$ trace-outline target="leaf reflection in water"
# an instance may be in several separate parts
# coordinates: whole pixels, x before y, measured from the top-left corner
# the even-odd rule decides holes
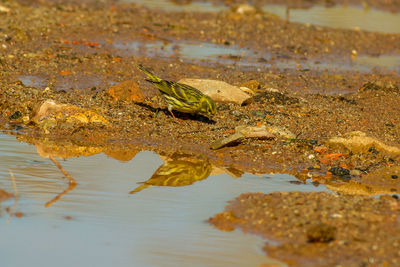
[[[154,186],[169,186],[174,187],[185,186],[190,185],[198,181],[206,179],[210,174],[212,170],[212,166],[207,158],[203,156],[192,156],[184,154],[179,154],[175,153],[172,157],[164,159],[164,164],[157,169],[150,179],[146,181],[141,185],[135,189],[130,192],[130,194],[136,193],[146,188]]]

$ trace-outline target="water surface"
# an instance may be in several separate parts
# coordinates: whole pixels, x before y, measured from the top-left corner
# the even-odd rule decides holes
[[[19,81],[21,81],[25,86],[30,87],[43,88],[45,87],[47,82],[45,78],[34,75],[21,75],[19,76],[18,77]]]
[[[393,13],[371,8],[366,9],[358,6],[336,6],[332,7],[314,6],[305,9],[295,8],[287,10],[287,7],[283,5],[267,5],[262,8],[263,11],[277,15],[284,19],[288,18],[290,22],[295,22],[335,28],[350,29],[356,29],[375,32],[388,33],[400,33],[400,13]]]
[[[400,33],[400,14],[361,6],[343,6],[339,5],[330,7],[316,5],[308,8],[289,8],[283,4],[265,4],[260,9],[265,12],[274,14],[284,19],[288,19],[293,22],[336,28],[349,29],[358,29],[368,31],[387,33]],[[146,7],[165,11],[180,12],[219,12],[231,9],[226,5],[217,5],[205,2],[198,1],[189,1],[185,4],[180,4],[173,1],[163,0],[119,0],[123,2],[137,3]]]
[[[261,264],[274,263],[261,250],[264,241],[255,236],[244,234],[240,231],[222,232],[205,223],[206,219],[223,210],[228,201],[245,192],[302,191],[317,191],[326,190],[324,186],[315,187],[309,184],[297,185],[288,182],[296,179],[287,175],[270,175],[258,176],[247,174],[235,179],[227,174],[214,175],[208,171],[209,176],[174,187],[154,185],[133,194],[128,193],[157,174],[161,174],[166,165],[177,161],[162,157],[150,151],[138,152],[131,161],[118,161],[100,152],[89,157],[77,157],[57,160],[79,184],[46,209],[45,204],[67,188],[68,182],[57,167],[46,157],[47,153],[39,143],[35,146],[20,142],[13,136],[0,134],[0,188],[13,193],[9,169],[14,173],[19,195],[17,210],[25,214],[22,218],[13,217],[7,226],[8,213],[3,209],[14,205],[14,200],[3,201],[0,219],[0,233],[4,242],[0,242],[0,249],[5,256],[1,261],[4,266],[177,266],[257,266]],[[183,161],[185,157],[180,157],[179,162]]]
[[[242,69],[255,69],[264,70],[269,68],[288,69],[310,69],[324,71],[322,70],[349,71],[370,72],[374,71],[387,72],[395,71],[400,73],[400,55],[381,55],[377,56],[361,55],[354,57],[330,59],[312,60],[304,59],[300,60],[290,59],[282,59],[274,57],[271,53],[263,53],[254,51],[250,49],[242,48],[232,45],[229,46],[203,42],[167,41],[154,41],[133,40],[129,41],[115,41],[112,46],[119,50],[123,55],[144,56],[155,58],[169,58],[174,57],[189,62],[200,64],[221,64],[228,66],[238,67]]]

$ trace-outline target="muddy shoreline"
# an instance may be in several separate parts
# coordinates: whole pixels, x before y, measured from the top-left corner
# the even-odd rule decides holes
[[[197,12],[161,12],[133,4],[114,2],[63,3],[40,1],[9,1],[0,3],[10,10],[0,13],[0,128],[4,132],[16,135],[19,140],[32,144],[40,144],[50,150],[62,147],[69,148],[73,156],[83,156],[101,152],[121,160],[130,160],[140,150],[151,150],[166,156],[179,152],[207,157],[211,164],[235,173],[289,173],[301,181],[326,184],[333,191],[351,195],[339,196],[351,203],[359,201],[359,197],[353,195],[399,194],[400,188],[398,181],[400,137],[400,76],[397,70],[375,69],[371,71],[353,70],[351,64],[359,55],[400,55],[400,35],[337,29],[288,22],[273,15],[257,11],[241,14],[233,9],[215,13]],[[241,87],[245,86],[253,92],[252,101],[243,106],[230,103],[218,103],[218,112],[211,120],[197,115],[177,114],[178,119],[172,118],[157,90],[147,83],[143,74],[136,69],[138,62],[150,68],[162,78],[176,81],[182,78],[195,78],[219,80]],[[261,126],[274,129],[273,137],[265,139],[245,139],[220,149],[211,149],[211,144],[234,133],[237,126]],[[226,55],[211,59],[186,58],[180,51],[185,42],[241,50],[242,54]],[[50,100],[59,105],[69,105],[82,114],[93,114],[73,121],[68,117],[55,113],[38,122],[33,119],[42,104]],[[110,87],[129,80],[143,94],[145,99],[136,99],[129,90],[110,94]],[[367,1],[370,6],[395,11],[400,9],[397,1]],[[290,255],[267,249],[270,255],[295,265],[304,265],[301,260],[289,261]],[[376,199],[366,198],[362,199],[374,208]],[[388,206],[378,204],[376,212],[384,212]],[[389,226],[382,223],[384,229],[399,226],[398,220]],[[382,240],[383,247],[388,251],[395,250]],[[349,218],[354,223],[362,222],[362,217]],[[323,67],[310,67],[304,62],[311,62],[316,66],[324,63]],[[139,47],[129,48],[132,41],[139,42]],[[321,196],[310,194],[306,198],[317,199]],[[310,2],[286,1],[291,4]],[[367,266],[375,263],[362,260]],[[253,62],[246,57],[251,52]],[[139,48],[142,43],[151,45]],[[345,1],[329,1],[341,4]],[[172,52],[164,51],[170,46]],[[398,208],[393,214],[398,217]],[[398,255],[389,260],[398,260]]]
[[[291,266],[333,266],[337,265],[352,266],[380,266],[384,265],[393,266],[397,265],[400,259],[397,247],[399,246],[398,233],[399,199],[388,197],[378,199],[360,196],[338,195],[323,193],[309,193],[291,192],[293,193],[249,194],[243,194],[229,204],[225,212],[210,218],[209,222],[224,231],[230,231],[237,227],[246,232],[262,235],[270,240],[263,249],[272,257],[282,260]],[[279,243],[272,244],[271,240]]]

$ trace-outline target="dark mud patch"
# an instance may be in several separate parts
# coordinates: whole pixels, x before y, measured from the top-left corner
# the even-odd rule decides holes
[[[281,260],[292,266],[356,266],[397,265],[400,260],[399,248],[400,240],[397,233],[400,229],[399,217],[400,213],[400,204],[398,198],[384,197],[379,199],[367,197],[343,195],[337,195],[325,193],[295,193],[243,194],[228,205],[225,212],[209,219],[210,223],[222,230],[228,231],[239,228],[246,232],[254,233],[278,242],[278,244],[267,243],[264,249],[271,257]]]

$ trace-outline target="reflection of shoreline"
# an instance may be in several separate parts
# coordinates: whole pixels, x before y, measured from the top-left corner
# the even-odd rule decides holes
[[[31,233],[39,240],[47,235],[58,250],[53,250],[55,256],[59,254],[60,246],[76,248],[77,243],[83,235],[92,243],[83,245],[77,250],[86,251],[89,246],[95,255],[103,247],[107,256],[110,249],[116,256],[116,262],[129,262],[124,260],[118,261],[119,257],[132,258],[132,251],[139,251],[137,257],[142,257],[149,250],[148,257],[152,259],[151,263],[138,260],[141,266],[153,265],[154,251],[172,255],[172,258],[158,260],[155,264],[162,264],[171,260],[178,265],[184,262],[191,266],[193,260],[191,256],[175,260],[175,252],[180,250],[179,244],[191,244],[191,250],[186,252],[196,256],[201,249],[203,255],[215,252],[215,248],[207,242],[214,240],[220,248],[224,248],[224,243],[231,244],[222,233],[221,236],[203,222],[215,207],[249,188],[247,191],[254,191],[257,184],[238,181],[240,183],[230,183],[229,177],[207,181],[195,187],[174,188],[175,190],[164,188],[154,188],[132,196],[127,192],[135,187],[135,183],[150,177],[162,162],[156,153],[147,151],[138,154],[132,162],[126,163],[111,159],[103,154],[98,154],[90,157],[62,160],[57,158],[63,166],[78,181],[79,185],[47,209],[42,205],[68,187],[66,179],[62,179],[59,171],[49,160],[38,157],[34,146],[17,142],[13,136],[2,139],[16,148],[5,150],[10,158],[3,168],[15,166],[17,183],[21,193],[22,200],[18,207],[26,216],[22,219],[12,220],[8,231],[10,237],[19,237],[23,243],[25,233]],[[198,261],[201,266],[210,258],[201,256]],[[235,235],[230,239],[242,242],[241,235]],[[243,248],[230,252],[233,256],[243,252]],[[243,264],[253,260],[257,253],[253,253]],[[177,247],[166,246],[171,240]],[[266,256],[262,255],[261,260],[254,265],[261,264]],[[221,249],[218,253],[226,255],[226,249]],[[9,185],[8,177],[4,177],[4,184]],[[25,253],[33,250],[27,244]],[[182,238],[187,232],[190,238]],[[219,261],[211,260],[211,266]],[[226,261],[222,256],[222,266]],[[255,247],[252,242],[249,247]],[[121,251],[125,254],[115,254]]]
[[[279,174],[277,173],[292,175],[301,181],[305,182],[308,178],[304,174],[300,173],[295,170],[271,168],[262,172],[256,172],[241,168],[240,163],[238,167],[224,166],[224,161],[220,161],[218,158],[213,160],[202,154],[196,155],[190,152],[179,152],[171,153],[156,151],[152,150],[151,146],[137,145],[131,143],[127,144],[116,143],[112,143],[108,145],[89,145],[75,144],[71,141],[65,140],[60,141],[50,140],[48,138],[40,139],[35,139],[31,137],[21,135],[17,135],[18,140],[32,144],[36,146],[37,153],[42,157],[48,158],[50,156],[62,158],[67,158],[85,156],[90,156],[102,153],[117,160],[126,162],[131,161],[141,150],[151,150],[156,153],[164,160],[164,164],[158,168],[156,172],[146,181],[130,192],[135,193],[152,186],[183,186],[190,185],[198,181],[206,179],[208,176],[217,175],[225,173],[234,178],[239,178],[246,172],[258,175],[267,174]],[[331,191],[363,195],[367,195],[398,193],[398,187],[391,184],[383,183],[373,183],[362,180],[357,181],[353,180],[348,183],[324,182]],[[167,169],[172,170],[176,170],[176,173],[166,173]],[[79,184],[79,177],[73,177],[77,179]],[[240,162],[233,162],[234,165]]]
[[[83,156],[86,157],[102,153],[116,160],[120,161],[129,162],[141,151],[150,150],[156,153],[165,161],[171,158],[178,157],[175,155],[186,155],[186,159],[190,162],[190,158],[207,158],[207,156],[203,154],[196,154],[189,152],[170,153],[151,150],[149,147],[135,145],[131,143],[124,146],[122,146],[113,143],[109,145],[85,145],[75,144],[74,142],[66,140],[58,141],[46,138],[40,139],[36,139],[32,137],[17,135],[16,138],[20,141],[35,145],[37,152],[41,157],[48,158],[49,156],[58,157],[64,159]],[[210,175],[216,175],[226,173],[234,178],[238,178],[242,176],[245,171],[231,166],[226,167],[215,163],[211,159],[207,159],[210,163],[212,167]]]
[[[16,137],[18,141],[27,143],[35,146],[39,155],[46,158],[50,155],[64,159],[83,156],[86,157],[102,153],[118,161],[129,162],[141,151],[151,151],[157,154],[162,158],[167,158],[176,153],[177,149],[170,146],[152,142],[155,140],[142,139],[134,140],[130,142],[123,141],[119,142],[105,142],[101,140],[97,143],[83,140],[80,142],[63,138],[59,139],[52,137],[34,137],[31,135],[22,135],[15,133],[5,133]],[[234,178],[240,178],[245,172],[256,175],[271,174],[277,173],[282,174],[296,175],[296,172],[285,168],[283,169],[273,165],[269,166],[264,165],[261,171],[255,171],[255,168],[250,161],[237,161],[230,158],[219,157],[215,157],[214,153],[207,153],[208,150],[202,150],[197,146],[190,147],[185,146],[177,153],[195,156],[207,157],[212,167],[211,175],[216,175],[225,173]],[[195,148],[198,152],[194,152]]]
[[[283,169],[276,169],[272,168],[267,171],[259,172],[249,171],[241,166],[240,162],[233,162],[237,166],[233,167],[224,166],[224,159],[212,157],[210,158],[203,154],[196,155],[190,152],[183,152],[167,153],[158,151],[159,157],[164,160],[164,164],[153,174],[149,180],[138,186],[138,189],[130,188],[120,191],[124,194],[130,189],[134,192],[153,186],[184,186],[193,184],[197,181],[204,180],[209,176],[223,174],[225,173],[234,178],[239,178],[246,172],[259,176],[265,174],[287,174],[295,177],[305,183],[310,177],[304,173],[300,173],[295,170]],[[119,161],[129,161],[133,159],[137,153],[143,150],[147,150],[151,151],[151,146],[137,145],[131,144],[111,143],[108,145],[89,145],[75,144],[71,141],[65,140],[60,141],[50,140],[48,138],[40,139],[19,135],[14,133],[18,140],[35,145],[38,154],[42,157],[48,158],[53,157],[67,158],[83,156],[90,156],[101,153],[111,157]],[[323,183],[332,191],[362,195],[391,194],[399,192],[397,181],[391,177],[396,170],[391,167],[386,169],[379,169],[380,172],[385,171],[384,173],[373,173],[369,176],[354,177],[345,184],[336,182],[329,179]],[[38,174],[34,187],[46,191],[49,185],[39,182],[41,175],[46,175],[46,173]],[[64,190],[59,196],[64,195],[73,189],[71,185],[68,190]],[[150,159],[148,166],[154,166],[154,161]],[[91,170],[86,170],[83,167],[79,172],[84,173]],[[59,180],[58,175],[53,175],[52,179]],[[376,177],[382,177],[385,176],[383,180],[376,180]],[[113,170],[113,174],[118,175],[118,170]],[[78,183],[80,182],[80,177],[72,177],[76,178]],[[167,173],[172,169],[176,173]],[[32,170],[25,170],[25,172],[32,172]],[[51,167],[53,172],[55,167]],[[56,192],[60,190],[55,188]]]
[[[184,186],[193,184],[197,181],[205,179],[211,175],[216,175],[226,173],[234,178],[239,178],[245,172],[232,167],[227,167],[217,166],[211,163],[210,159],[203,155],[194,155],[186,153],[176,153],[168,154],[161,153],[160,157],[164,160],[164,164],[157,169],[150,179],[131,192],[131,194],[152,186]],[[143,148],[129,145],[129,149],[114,148],[112,145],[108,146],[89,146],[74,144],[73,142],[64,140],[59,142],[45,138],[40,140],[23,136],[17,136],[17,139],[35,145],[38,155],[44,158],[52,158],[56,157],[64,159],[83,156],[87,157],[102,153],[117,160],[127,162],[132,160]],[[68,189],[61,193],[48,203],[52,203],[56,201],[75,187],[70,185]]]
[[[59,169],[69,181],[69,187],[59,194],[45,204],[45,207],[49,207],[71,191],[77,186],[76,180],[69,175],[69,174],[54,157],[58,157],[63,159],[83,156],[88,157],[103,152],[107,155],[117,160],[125,161],[129,161],[141,150],[123,151],[110,151],[106,150],[102,147],[88,146],[82,146],[67,142],[60,145],[55,142],[45,139],[42,141],[34,140],[34,144],[37,152],[39,156],[45,158],[49,158]]]
[[[112,150],[106,147],[102,146],[87,146],[74,144],[71,142],[65,142],[59,143],[45,139],[42,141],[37,140],[32,143],[36,146],[37,153],[42,157],[46,158],[50,156],[58,157],[63,159],[75,157],[86,156],[84,157],[91,156],[104,152],[103,153],[117,160],[124,161],[128,161],[132,160],[137,153],[141,151],[140,149],[134,150]]]
[[[69,140],[56,140],[48,138],[35,138],[31,136],[15,134],[13,134],[19,141],[34,145],[39,156],[43,158],[58,158],[65,159],[77,157],[87,157],[102,153],[116,160],[120,161],[129,162],[141,151],[150,149],[142,145],[112,143],[108,145],[101,144],[97,145],[85,145],[81,143],[78,144]],[[155,182],[152,180],[151,184],[154,185],[180,186],[191,184],[199,180],[205,179],[210,175],[216,175],[226,173],[232,177],[237,178],[241,177],[244,172],[233,167],[228,167],[218,166],[212,163],[210,159],[205,154],[180,153],[167,153],[152,151],[157,153],[165,162],[152,177],[154,178],[159,174],[165,175],[165,170],[169,168],[176,170],[175,176],[179,173],[187,178],[175,178],[176,185],[171,182],[174,179],[164,182]],[[145,181],[143,187],[149,187],[149,183]],[[71,190],[61,193],[64,194]],[[167,168],[165,166],[167,162]]]

